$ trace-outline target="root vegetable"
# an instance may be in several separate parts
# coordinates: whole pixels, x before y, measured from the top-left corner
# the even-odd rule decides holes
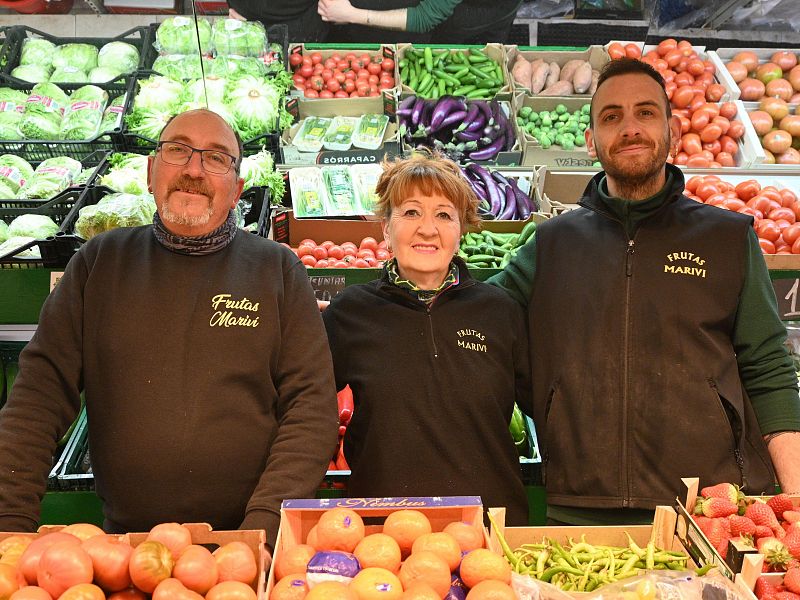
[[[531,70],[531,63],[521,55],[517,55],[516,60],[512,68],[512,75],[515,82],[523,86],[528,87],[530,84],[532,71]]]
[[[548,88],[553,85],[559,81],[560,70],[560,66],[555,62],[550,62],[549,65],[549,71],[546,80],[545,84],[545,88]]]
[[[572,80],[572,85],[576,94],[583,94],[588,90],[592,82],[592,68],[590,63],[585,62],[575,70]]]
[[[573,94],[573,86],[571,82],[565,81],[559,81],[548,88],[541,91],[539,95],[546,96],[565,96]]]
[[[547,79],[547,75],[549,71],[549,65],[543,62],[533,69],[531,83],[531,90],[533,94],[537,94],[543,90]]]

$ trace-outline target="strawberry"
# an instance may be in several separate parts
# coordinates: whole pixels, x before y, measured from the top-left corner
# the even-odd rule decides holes
[[[767,595],[773,595],[780,591],[780,585],[773,579],[762,577],[757,578],[754,589],[755,596],[760,599]]]
[[[800,559],[800,531],[795,531],[786,534],[786,535],[782,541],[787,548],[792,557],[796,559]]]
[[[783,519],[791,523],[800,522],[800,511],[792,510],[784,511],[783,515]]]
[[[756,530],[754,536],[756,539],[764,537],[773,537],[773,531],[769,527],[762,525],[761,526],[757,525]]]
[[[730,528],[730,532],[732,537],[743,535],[748,535],[753,536],[756,532],[756,526],[751,519],[742,516],[734,515],[728,517]]]
[[[784,591],[777,593],[773,596],[774,600],[800,600],[800,594],[793,593],[788,591]]]
[[[710,518],[726,517],[738,513],[738,506],[734,503],[727,500],[729,499],[712,497],[703,500],[701,508],[702,514]]]
[[[728,542],[730,536],[725,527],[724,519],[710,519],[707,526],[703,531],[711,544],[724,559],[726,557],[728,548]]]
[[[721,483],[716,485],[703,488],[700,493],[703,498],[721,498],[727,500],[733,504],[737,504],[744,497],[737,486],[730,483]]]
[[[774,531],[780,527],[779,523],[776,516],[771,507],[765,503],[760,501],[756,501],[747,507],[744,515],[749,518],[757,525],[763,525],[768,527]]]
[[[783,518],[783,513],[787,511],[791,511],[793,507],[791,499],[787,494],[781,493],[768,499],[766,503],[772,509],[776,516]]]
[[[792,558],[787,548],[781,541],[774,537],[766,537],[757,539],[757,549],[764,557],[764,568],[774,571],[780,571],[785,570],[786,565]]]
[[[791,592],[795,593],[800,594],[800,568],[795,567],[787,570],[786,574],[784,576],[783,581],[783,585]]]

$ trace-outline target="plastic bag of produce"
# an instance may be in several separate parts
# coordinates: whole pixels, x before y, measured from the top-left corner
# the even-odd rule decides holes
[[[41,255],[38,246],[34,245],[18,252],[13,252],[26,246],[35,241],[35,238],[18,236],[16,237],[10,237],[0,245],[0,257],[6,258],[11,257],[19,259],[40,259]]]
[[[76,177],[81,173],[82,167],[81,163],[69,157],[54,157],[45,160],[37,167],[29,181],[19,190],[18,197],[32,199],[48,199],[70,186]]]
[[[80,211],[74,227],[76,234],[82,238],[87,240],[102,232],[121,227],[132,227],[150,224],[156,211],[156,204],[151,194],[136,195],[121,193],[107,195],[96,204],[84,207]]]
[[[70,101],[65,111],[60,128],[60,138],[67,140],[89,140],[97,136],[103,116],[103,112],[109,98],[105,91],[93,85],[86,85],[74,91],[70,97]]]
[[[14,68],[11,72],[11,76],[27,82],[36,83],[45,82],[49,80],[51,69],[38,65],[21,65]]]
[[[53,55],[52,62],[53,67],[57,70],[67,66],[74,67],[86,74],[98,65],[98,57],[99,51],[94,45],[82,43],[70,43],[57,46]]]
[[[69,83],[84,82],[88,81],[88,76],[86,72],[76,67],[69,65],[62,67],[56,68],[51,75],[49,81],[53,83]]]
[[[140,54],[137,48],[131,44],[119,41],[113,41],[106,44],[100,48],[97,59],[97,67],[102,68],[111,69],[115,70],[119,73],[128,73],[134,71],[138,68],[140,58]]]
[[[164,55],[156,58],[152,66],[152,70],[166,77],[178,81],[201,78],[203,75],[203,69],[210,70],[210,66],[213,61],[203,57],[203,65],[201,70],[201,59],[196,55]]]
[[[253,57],[227,56],[220,55],[212,60],[208,61],[205,66],[207,76],[214,75],[220,77],[236,78],[247,75],[261,77],[269,73],[267,65],[260,59]]]
[[[102,133],[106,133],[121,128],[123,114],[126,97],[125,93],[111,101],[105,110],[102,119],[99,130]]]
[[[267,43],[266,33],[263,24],[257,21],[243,21],[236,19],[219,19],[214,22],[212,33],[212,43],[218,55],[233,55],[245,57],[257,57],[266,53]]]
[[[35,65],[47,70],[52,71],[52,62],[56,49],[56,45],[46,39],[33,37],[23,40],[20,57],[19,65],[23,66],[28,65]]]
[[[0,243],[5,242],[8,238],[8,225],[5,221],[1,220],[0,221]]]
[[[176,54],[189,55],[198,53],[197,33],[194,19],[183,16],[177,16],[165,19],[156,30],[156,39],[153,45],[161,54]],[[209,20],[200,17],[197,21],[197,31],[199,31],[200,44],[203,55],[212,52],[212,30]]]
[[[30,214],[25,214],[17,217],[8,224],[8,233],[9,237],[28,237],[36,239],[45,239],[56,234],[60,228],[48,215]]]
[[[55,84],[46,82],[37,84],[33,87],[25,104],[23,116],[19,124],[19,131],[24,139],[39,139],[48,140],[57,139],[60,127],[63,112],[68,102],[68,96]]]
[[[24,159],[18,156],[10,154],[0,155],[0,182],[14,192],[11,196],[6,196],[0,195],[1,198],[11,198],[15,196],[17,191],[32,177],[34,170],[32,166]]]
[[[21,139],[22,135],[19,131],[19,124],[23,117],[25,104],[29,95],[24,92],[4,87],[0,89],[0,139]]]
[[[99,184],[115,191],[138,195],[148,194],[147,176],[147,169],[148,161],[147,156],[130,153],[116,153],[109,156],[110,169],[99,179]]]

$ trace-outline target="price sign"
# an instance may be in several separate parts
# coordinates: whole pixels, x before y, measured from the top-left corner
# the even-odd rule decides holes
[[[326,301],[330,301],[340,292],[345,288],[345,276],[315,276],[309,276],[309,278],[317,300]]]
[[[779,315],[782,320],[800,320],[800,279],[774,279],[772,282],[777,299]]]

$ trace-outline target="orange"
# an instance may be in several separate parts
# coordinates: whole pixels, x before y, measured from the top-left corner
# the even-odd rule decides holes
[[[448,533],[454,537],[458,543],[462,552],[468,552],[475,549],[483,547],[484,543],[483,536],[480,530],[468,523],[456,521],[448,524],[444,527],[443,532]]]
[[[511,567],[504,557],[487,549],[478,548],[472,551],[463,557],[459,571],[461,579],[468,588],[472,588],[482,581],[489,580],[496,580],[508,584],[511,582]]]
[[[308,593],[305,597],[305,600],[358,600],[357,594],[346,585],[340,582],[334,581],[325,581],[315,585]]]
[[[307,566],[309,560],[316,552],[315,548],[310,545],[304,544],[299,544],[284,551],[279,554],[275,562],[275,578],[279,580],[290,574],[301,573],[305,574]]]
[[[309,531],[306,538],[306,544],[311,546],[319,550],[318,544],[317,533],[317,527],[315,524]]]
[[[365,535],[365,528],[362,518],[352,509],[337,507],[323,513],[316,526],[316,537],[317,541],[316,548],[326,550],[352,552]]]
[[[399,546],[393,538],[383,533],[377,533],[365,536],[358,544],[353,552],[362,568],[375,567],[380,567],[393,573],[397,573],[400,567],[401,559],[401,551]]]
[[[385,569],[377,567],[368,567],[361,570],[352,580],[349,585],[350,589],[355,592],[360,600],[398,600],[403,592],[403,587],[399,579],[391,572]]]
[[[461,550],[457,541],[450,534],[442,532],[437,532],[422,535],[415,540],[412,546],[412,554],[421,551],[430,551],[439,556],[447,562],[451,572],[457,568],[461,560]]]
[[[404,509],[389,514],[384,523],[383,528],[383,532],[393,538],[398,543],[404,556],[407,556],[411,551],[414,541],[420,536],[427,533],[431,533],[432,530],[430,522],[424,514],[415,510]]]
[[[308,591],[305,574],[293,574],[285,577],[281,579],[274,585],[268,600],[303,600]]]
[[[516,594],[508,584],[495,580],[484,580],[471,589],[466,596],[467,600],[517,600]]]
[[[405,589],[401,597],[401,600],[441,600],[441,599],[435,590],[428,584],[422,581],[414,581]]]
[[[401,566],[399,576],[404,589],[410,586],[413,582],[421,581],[431,586],[441,599],[448,593],[451,583],[451,574],[448,564],[437,555],[429,551],[420,551],[410,555]]]

